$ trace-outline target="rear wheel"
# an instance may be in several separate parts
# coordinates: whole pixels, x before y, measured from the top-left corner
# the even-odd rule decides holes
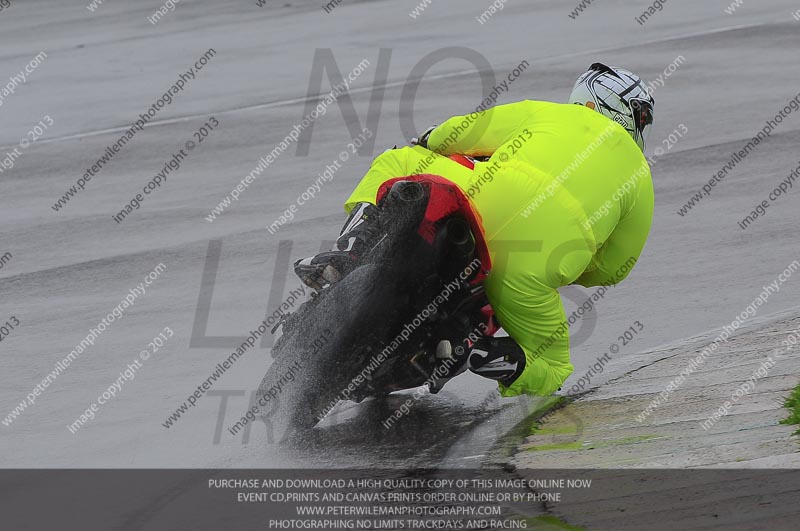
[[[333,407],[348,386],[355,387],[354,379],[370,362],[371,355],[379,355],[380,349],[367,352],[370,345],[381,345],[390,324],[396,322],[398,293],[380,266],[371,263],[356,269],[336,284],[322,293],[319,300],[306,302],[295,316],[295,324],[285,331],[275,348],[274,360],[260,384],[257,396],[264,415],[269,416],[273,424],[288,428],[310,429]]]

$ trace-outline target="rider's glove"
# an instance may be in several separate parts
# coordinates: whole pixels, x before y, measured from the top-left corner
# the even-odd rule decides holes
[[[411,145],[418,145],[428,149],[428,140],[430,135],[437,126],[431,126],[424,132],[419,137],[415,137],[411,139]]]

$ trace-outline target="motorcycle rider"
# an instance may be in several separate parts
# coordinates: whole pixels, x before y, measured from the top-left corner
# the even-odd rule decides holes
[[[453,118],[427,131],[413,146],[386,151],[377,158],[344,205],[349,216],[332,251],[295,262],[295,271],[306,284],[317,287],[342,278],[371,242],[375,233],[376,193],[381,184],[391,178],[422,173],[437,174],[453,182],[469,195],[481,218],[494,265],[484,285],[495,315],[509,337],[484,337],[471,344],[462,338],[445,338],[442,342],[463,343],[467,350],[466,367],[478,374],[498,381],[502,396],[523,394],[548,395],[556,391],[574,370],[570,360],[568,327],[558,288],[572,283],[587,287],[616,284],[626,278],[644,247],[652,221],[654,197],[649,165],[643,154],[653,119],[654,101],[638,76],[624,69],[596,63],[577,79],[567,104],[527,100]],[[454,154],[489,158],[470,169],[447,157]]]

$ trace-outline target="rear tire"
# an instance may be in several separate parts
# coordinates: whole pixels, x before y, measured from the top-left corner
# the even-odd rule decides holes
[[[373,263],[358,268],[320,295],[320,301],[308,301],[297,311],[297,325],[281,338],[274,353],[274,359],[259,387],[257,399],[266,399],[270,389],[277,389],[282,378],[283,382],[276,399],[257,403],[263,406],[262,414],[269,416],[271,421],[285,429],[309,430],[318,423],[322,415],[330,409],[353,380],[369,362],[371,356],[366,351],[368,345],[376,343],[370,339],[385,337],[390,324],[395,321],[398,294],[382,268]],[[287,381],[290,372],[294,375],[293,381]],[[373,350],[372,354],[377,354],[380,350]]]

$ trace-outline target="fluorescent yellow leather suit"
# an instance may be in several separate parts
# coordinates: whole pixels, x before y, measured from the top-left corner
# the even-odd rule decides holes
[[[569,334],[558,288],[572,283],[585,286],[612,285],[624,279],[637,260],[649,234],[654,204],[653,187],[649,166],[637,144],[621,126],[597,112],[579,105],[524,101],[469,115],[453,117],[438,127],[428,136],[428,149],[418,146],[391,150],[380,155],[344,205],[347,212],[359,201],[375,202],[378,186],[390,178],[423,173],[440,175],[460,186],[471,198],[482,219],[494,266],[486,282],[488,298],[501,325],[521,346],[526,354],[526,370],[508,387],[500,385],[502,396],[525,394],[547,395],[557,390],[573,370],[569,353]],[[472,170],[445,157],[452,154],[492,157],[486,162],[478,162]]]

